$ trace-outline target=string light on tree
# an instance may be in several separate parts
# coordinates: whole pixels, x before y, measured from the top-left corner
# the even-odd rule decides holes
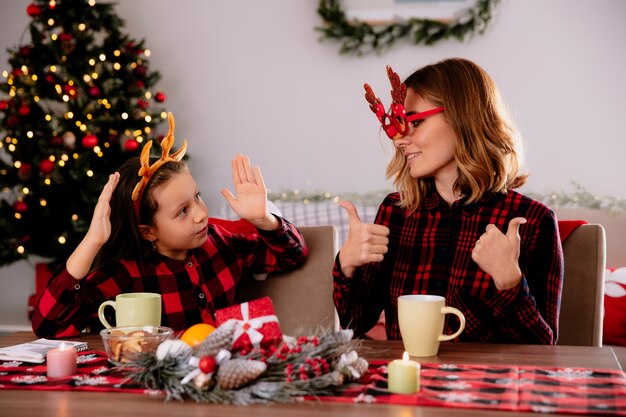
[[[0,68],[0,160],[0,189],[5,190],[0,197],[0,266],[33,255],[63,262],[85,234],[101,189],[108,177],[129,157],[138,155],[140,141],[158,138],[157,128],[163,120],[165,94],[158,102],[156,84],[161,76],[151,68],[144,42],[133,39],[123,31],[123,22],[115,13],[113,3],[84,0],[63,1],[49,0],[34,0],[24,8],[31,20],[22,42],[9,50],[8,68]]]

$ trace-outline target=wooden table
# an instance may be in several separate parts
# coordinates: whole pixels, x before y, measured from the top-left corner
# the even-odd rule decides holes
[[[145,416],[155,417],[166,416],[207,416],[258,417],[307,416],[322,415],[326,417],[341,416],[357,416],[361,417],[382,416],[504,416],[513,417],[542,415],[538,413],[515,413],[503,411],[469,410],[432,407],[417,407],[398,405],[367,404],[319,403],[313,402],[243,406],[200,404],[191,401],[165,403],[160,399],[144,395],[121,393],[101,393],[56,391],[0,390],[0,416],[90,417]],[[438,356],[421,359],[426,363],[464,363],[506,365],[533,365],[551,367],[573,367],[621,369],[611,347],[592,347],[442,343]],[[395,359],[402,357],[403,347],[401,341],[365,341],[363,356],[369,359]],[[35,340],[31,332],[19,332],[0,338],[0,347]],[[71,340],[86,340],[91,349],[104,350],[99,335],[86,335]]]

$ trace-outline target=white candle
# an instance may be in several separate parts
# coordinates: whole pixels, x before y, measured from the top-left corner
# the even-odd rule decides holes
[[[76,374],[76,368],[77,352],[75,348],[71,346],[66,346],[65,343],[61,343],[61,346],[57,349],[49,350],[46,356],[47,364],[47,374],[48,378],[60,378]]]
[[[420,363],[408,359],[409,358],[408,352],[405,351],[402,360],[394,360],[388,364],[388,390],[391,392],[401,394],[412,394],[419,391],[419,383]]]

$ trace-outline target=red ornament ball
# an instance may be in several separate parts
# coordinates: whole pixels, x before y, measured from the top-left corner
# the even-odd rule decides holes
[[[27,8],[27,14],[32,17],[36,17],[40,15],[42,11],[40,7],[37,5],[33,3],[34,4],[30,4]]]
[[[69,85],[64,85],[63,87],[63,91],[71,98],[75,98],[77,95],[77,91],[76,87]]]
[[[50,146],[55,147],[61,147],[63,144],[63,140],[59,135],[51,137],[49,142]]]
[[[27,211],[28,210],[28,206],[24,201],[20,200],[18,201],[16,201],[14,205],[14,209],[16,212],[23,213]]]
[[[149,106],[149,102],[148,101],[141,98],[140,97],[137,101],[137,105],[143,110],[144,110]]]
[[[88,91],[90,95],[90,96],[95,97],[99,97],[100,95],[100,89],[96,86],[92,86]]]
[[[166,96],[163,92],[157,92],[155,96],[155,100],[160,103],[165,101],[167,97]]]
[[[139,148],[139,144],[134,138],[130,138],[124,142],[124,150],[128,152],[132,152],[137,150]]]
[[[54,169],[54,162],[53,162],[48,159],[42,159],[40,163],[39,168],[41,173],[45,175],[49,175]]]
[[[134,74],[140,77],[144,77],[146,75],[147,71],[146,67],[143,65],[139,65],[137,66],[136,66],[134,70],[133,69]]]
[[[19,120],[17,116],[13,115],[9,116],[6,121],[8,127],[10,127],[12,128],[17,126],[19,122]]]
[[[6,100],[0,100],[0,111],[5,111],[9,109],[9,102]]]
[[[31,164],[27,163],[22,163],[18,171],[18,177],[24,180],[30,178],[31,174],[32,167]]]
[[[91,148],[95,147],[98,143],[98,139],[95,135],[91,134],[87,134],[89,135],[86,135],[82,138],[81,143],[84,148]]]
[[[29,115],[31,111],[30,106],[23,104],[18,109],[18,114],[23,117],[25,117]]]
[[[206,355],[201,358],[199,362],[199,368],[204,374],[208,374],[214,372],[217,366],[217,363],[214,357],[209,355]]]

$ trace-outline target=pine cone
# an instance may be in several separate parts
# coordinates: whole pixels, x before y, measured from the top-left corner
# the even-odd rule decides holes
[[[217,383],[220,388],[224,390],[230,390],[239,388],[255,380],[267,369],[267,365],[261,361],[253,360],[235,359],[233,360],[229,360],[221,364],[218,370],[217,377]]]
[[[221,325],[206,338],[203,342],[198,345],[196,356],[202,356],[209,355],[214,356],[219,350],[224,349],[230,350],[232,343],[235,330],[237,325],[234,320],[230,320]]]

